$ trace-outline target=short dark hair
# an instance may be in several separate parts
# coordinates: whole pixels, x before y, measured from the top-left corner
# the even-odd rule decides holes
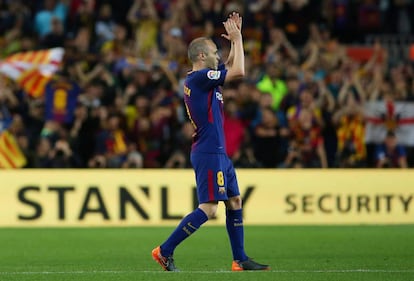
[[[191,41],[188,48],[188,56],[189,60],[193,63],[197,61],[198,61],[198,55],[201,53],[208,53],[208,46],[206,43],[206,42],[211,40],[210,39],[206,37],[198,37]]]
[[[388,130],[386,134],[387,137],[395,137],[396,135],[394,131],[390,130]]]

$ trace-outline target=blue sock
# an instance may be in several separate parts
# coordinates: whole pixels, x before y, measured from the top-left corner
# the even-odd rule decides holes
[[[244,250],[244,231],[242,213],[242,209],[236,210],[232,210],[226,209],[226,226],[232,250],[234,260],[244,261],[248,259],[248,258]]]
[[[196,231],[201,225],[205,223],[208,219],[207,215],[199,208],[198,208],[186,216],[180,223],[174,231],[170,236],[161,246],[161,254],[166,257],[172,255],[176,247],[184,240]]]

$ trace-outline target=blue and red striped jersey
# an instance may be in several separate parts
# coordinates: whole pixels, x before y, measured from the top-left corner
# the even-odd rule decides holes
[[[184,97],[187,113],[195,129],[195,133],[193,139],[192,152],[217,153],[225,153],[225,144],[223,124],[223,97],[220,88],[223,85],[227,71],[224,67],[224,65],[220,65],[218,70],[205,69],[189,72],[184,83]]]

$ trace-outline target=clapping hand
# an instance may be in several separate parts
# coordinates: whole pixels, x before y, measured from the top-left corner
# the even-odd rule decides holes
[[[232,12],[229,16],[227,20],[223,23],[227,34],[220,35],[228,40],[233,41],[239,37],[241,37],[242,17],[236,12]]]

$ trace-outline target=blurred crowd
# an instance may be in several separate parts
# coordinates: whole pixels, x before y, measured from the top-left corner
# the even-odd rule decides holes
[[[54,83],[67,83],[76,94],[76,102],[65,119],[46,115],[47,95],[33,98],[5,76],[0,76],[0,121],[12,120],[9,130],[16,138],[27,159],[27,168],[188,168],[193,129],[187,118],[183,101],[183,81],[190,66],[187,60],[187,43],[197,36],[208,36],[216,42],[224,62],[229,50],[229,43],[220,36],[224,31],[222,23],[230,12],[237,11],[243,16],[243,33],[246,56],[246,79],[223,87],[227,151],[238,168],[316,168],[409,167],[414,165],[413,148],[400,143],[391,125],[387,130],[386,137],[378,143],[366,143],[364,105],[371,101],[400,101],[409,102],[414,100],[414,74],[412,62],[403,53],[400,60],[390,62],[387,49],[378,39],[370,45],[372,52],[367,60],[356,60],[347,55],[347,46],[364,43],[365,35],[379,36],[385,32],[392,34],[410,34],[414,29],[414,21],[410,15],[414,9],[414,0],[253,0],[247,1],[225,0],[107,0],[0,0],[0,50],[3,58],[18,52],[59,47],[65,47],[64,64],[47,87],[53,87]]]

